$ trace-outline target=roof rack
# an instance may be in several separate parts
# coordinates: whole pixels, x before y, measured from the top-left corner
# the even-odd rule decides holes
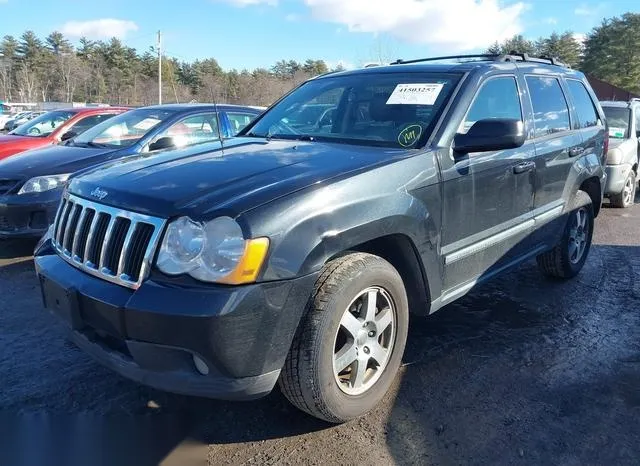
[[[533,57],[528,54],[512,51],[507,54],[479,54],[457,55],[423,58],[419,59],[405,60],[399,59],[391,63],[391,65],[408,64],[435,61],[458,59],[481,59],[489,61],[506,62],[520,61],[547,64],[569,68],[570,66],[552,57]]]

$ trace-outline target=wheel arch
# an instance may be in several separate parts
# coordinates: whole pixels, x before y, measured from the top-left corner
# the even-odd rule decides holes
[[[583,180],[578,189],[587,193],[591,199],[593,207],[594,213],[594,217],[598,216],[601,207],[602,201],[602,189],[600,181],[598,177],[593,176]]]
[[[338,253],[328,259],[328,261],[352,252],[359,252],[368,253],[383,258],[395,268],[402,278],[408,298],[410,312],[419,315],[428,315],[431,304],[431,293],[429,287],[429,281],[414,243],[406,234],[390,234],[355,245],[344,251]]]

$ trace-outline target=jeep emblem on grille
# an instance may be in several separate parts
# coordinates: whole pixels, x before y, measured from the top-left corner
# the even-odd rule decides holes
[[[96,187],[93,191],[91,191],[90,195],[99,199],[99,200],[103,200],[108,194],[108,192],[104,190],[103,191],[100,187]]]

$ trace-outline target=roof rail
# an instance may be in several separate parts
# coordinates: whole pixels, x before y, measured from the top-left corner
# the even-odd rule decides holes
[[[490,61],[506,62],[518,61],[540,63],[553,65],[570,68],[570,66],[561,62],[555,58],[543,57],[532,57],[525,53],[520,53],[513,51],[507,54],[479,54],[457,55],[423,58],[419,59],[405,60],[399,59],[391,63],[391,65],[408,64],[435,61],[458,59],[482,59]]]

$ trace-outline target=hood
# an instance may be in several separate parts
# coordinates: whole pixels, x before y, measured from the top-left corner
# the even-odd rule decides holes
[[[69,191],[92,200],[92,191],[99,192],[102,197],[101,203],[166,218],[178,215],[188,215],[195,219],[205,220],[224,213],[235,215],[316,183],[390,162],[400,157],[411,155],[414,151],[330,143],[271,140],[252,138],[236,138],[226,143],[223,152],[218,143],[205,145],[151,156],[141,156],[119,163],[104,164],[73,179]]]
[[[2,159],[23,151],[48,145],[52,143],[52,139],[45,137],[42,138],[38,137],[21,136],[8,134],[0,136],[0,159]]]
[[[113,153],[115,149],[91,148],[57,145],[52,145],[41,149],[30,150],[0,161],[0,178],[7,179],[21,179],[25,180],[36,176],[73,173],[108,160],[107,154]]]

